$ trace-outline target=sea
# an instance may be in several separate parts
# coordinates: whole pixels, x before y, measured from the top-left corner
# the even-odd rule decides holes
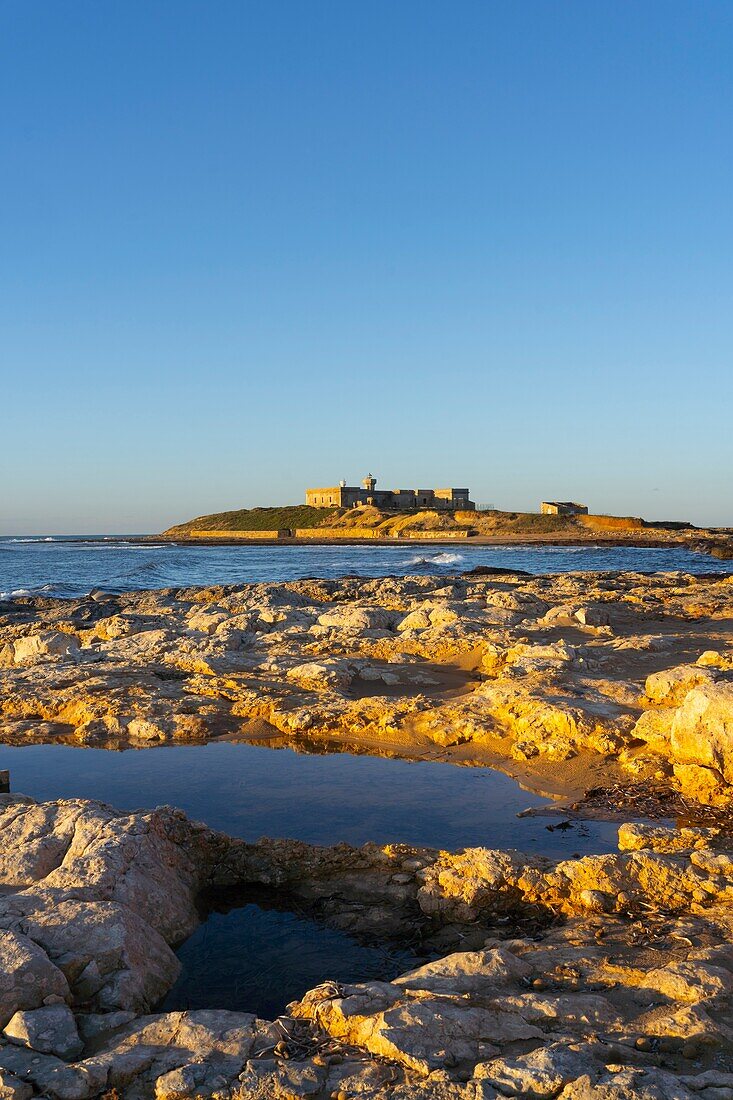
[[[0,538],[0,600],[23,596],[81,597],[96,588],[115,593],[146,589],[293,580],[299,578],[334,578],[348,574],[369,577],[459,573],[479,565],[523,570],[533,574],[583,571],[686,572],[696,574],[733,574],[733,561],[724,561],[681,547],[523,545],[454,547],[398,544],[385,546],[205,545],[129,541],[135,536],[45,536],[7,536]]]

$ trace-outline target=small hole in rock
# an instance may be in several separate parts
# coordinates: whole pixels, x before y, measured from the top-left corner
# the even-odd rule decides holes
[[[283,1012],[290,1001],[299,999],[310,989],[328,980],[345,983],[375,980],[387,981],[426,962],[425,956],[391,943],[364,942],[301,911],[293,900],[276,891],[259,886],[218,889],[200,897],[202,923],[176,951],[183,968],[178,979],[156,1010],[161,1011],[216,1009],[251,1012],[269,1020]]]

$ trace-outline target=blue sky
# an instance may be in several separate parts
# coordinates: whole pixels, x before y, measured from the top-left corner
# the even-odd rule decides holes
[[[299,502],[305,485],[359,480],[371,469],[384,485],[468,485],[479,502],[533,510],[542,498],[575,498],[600,511],[732,525],[733,177],[733,7],[728,0],[369,1],[201,0],[6,0],[0,11],[3,174],[0,323],[3,374],[0,532],[154,531],[195,514],[258,504]]]

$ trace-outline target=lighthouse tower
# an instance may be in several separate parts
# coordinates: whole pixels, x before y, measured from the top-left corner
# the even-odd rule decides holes
[[[364,502],[368,505],[375,505],[376,501],[375,492],[376,480],[370,472],[364,480],[363,478],[362,485],[365,491]]]

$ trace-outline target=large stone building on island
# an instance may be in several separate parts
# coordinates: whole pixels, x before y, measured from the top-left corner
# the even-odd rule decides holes
[[[404,511],[419,509],[450,510],[475,510],[476,504],[469,499],[469,490],[464,488],[412,489],[377,490],[375,478],[370,473],[363,481],[361,487],[348,486],[342,479],[338,486],[306,489],[306,504],[315,507],[335,507],[350,508],[369,505],[382,509]]]

